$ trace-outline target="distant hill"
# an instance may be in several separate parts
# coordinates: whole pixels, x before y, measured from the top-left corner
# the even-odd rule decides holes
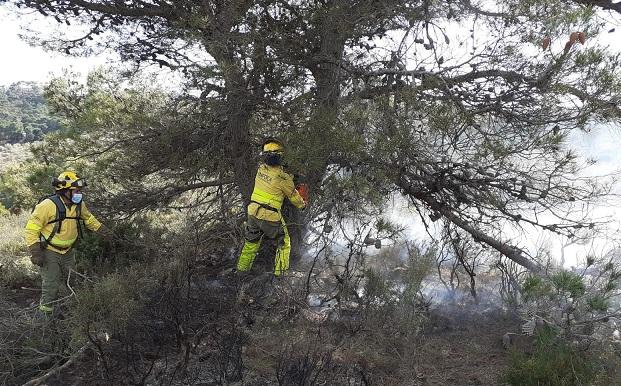
[[[18,82],[6,87],[0,85],[0,144],[10,144],[30,142],[41,139],[43,134],[60,129],[61,124],[60,119],[51,115],[45,101],[43,94],[43,90],[40,85],[34,82]]]

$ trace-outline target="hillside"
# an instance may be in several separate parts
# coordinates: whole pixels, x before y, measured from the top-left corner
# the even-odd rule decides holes
[[[59,118],[54,116],[50,113],[43,96],[43,89],[37,83],[31,82],[17,82],[6,87],[0,85],[0,144],[7,143],[20,143],[29,142],[41,139],[44,134],[60,129],[61,123]]]

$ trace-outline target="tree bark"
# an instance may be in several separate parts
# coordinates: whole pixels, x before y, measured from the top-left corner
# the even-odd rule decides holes
[[[309,150],[320,149],[326,137],[330,138],[336,122],[339,109],[339,102],[341,86],[341,68],[340,64],[345,47],[345,37],[338,22],[339,16],[347,3],[341,0],[328,2],[329,9],[318,25],[318,30],[320,41],[309,68],[314,78],[316,87],[315,103],[315,109],[309,122],[307,137],[311,145]],[[301,257],[302,242],[305,234],[305,227],[304,214],[299,211],[290,211],[288,221],[292,222],[289,230],[292,243],[291,261],[296,263]],[[319,188],[323,176],[327,167],[330,153],[325,151],[321,154],[315,153],[314,157],[323,157],[319,163],[314,163],[315,167],[308,169],[306,175],[311,193]]]

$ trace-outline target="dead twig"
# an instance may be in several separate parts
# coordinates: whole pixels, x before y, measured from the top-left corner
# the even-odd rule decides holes
[[[41,384],[51,377],[61,372],[73,364],[77,360],[81,357],[86,350],[92,346],[92,343],[89,342],[83,346],[78,350],[62,365],[58,367],[52,369],[46,373],[42,376],[31,380],[23,384],[23,386],[36,386]]]

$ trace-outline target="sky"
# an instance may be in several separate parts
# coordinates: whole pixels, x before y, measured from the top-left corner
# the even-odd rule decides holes
[[[116,58],[113,54],[94,56],[83,58],[70,57],[56,52],[46,52],[42,48],[31,46],[19,37],[24,28],[46,29],[45,23],[38,14],[23,14],[18,17],[2,5],[0,9],[0,52],[3,56],[0,60],[0,86],[5,86],[18,81],[33,81],[44,83],[56,76],[61,76],[68,70],[85,79],[89,70],[114,62]],[[621,169],[621,127],[599,127],[588,133],[575,133],[568,143],[585,157],[596,159],[597,163],[586,171],[592,175],[602,175]],[[621,51],[621,22],[609,19],[604,20],[618,31],[597,36],[598,42],[609,45],[611,50]],[[600,208],[598,212],[621,219],[621,210],[616,205]],[[575,263],[576,256],[585,253],[578,251],[595,247],[571,245],[565,249],[573,256],[570,260]],[[425,236],[419,224],[410,224],[410,235],[417,238]],[[551,240],[552,246],[557,252],[562,243],[560,240]],[[394,213],[403,213],[403,208],[395,204]],[[608,240],[598,240],[599,245],[608,245]],[[617,219],[617,224],[613,224],[613,228],[619,228]],[[621,194],[621,190],[616,191]]]
[[[20,38],[19,34],[30,18],[26,15],[18,18],[7,10],[6,6],[0,6],[0,52],[2,56],[0,60],[0,84],[5,86],[18,81],[33,81],[45,83],[55,76],[61,76],[64,70],[71,70],[81,73],[84,78],[90,69],[106,64],[108,58],[101,56],[82,58],[69,57],[56,52],[46,52],[42,48],[31,46]],[[40,21],[33,15],[30,19]]]

